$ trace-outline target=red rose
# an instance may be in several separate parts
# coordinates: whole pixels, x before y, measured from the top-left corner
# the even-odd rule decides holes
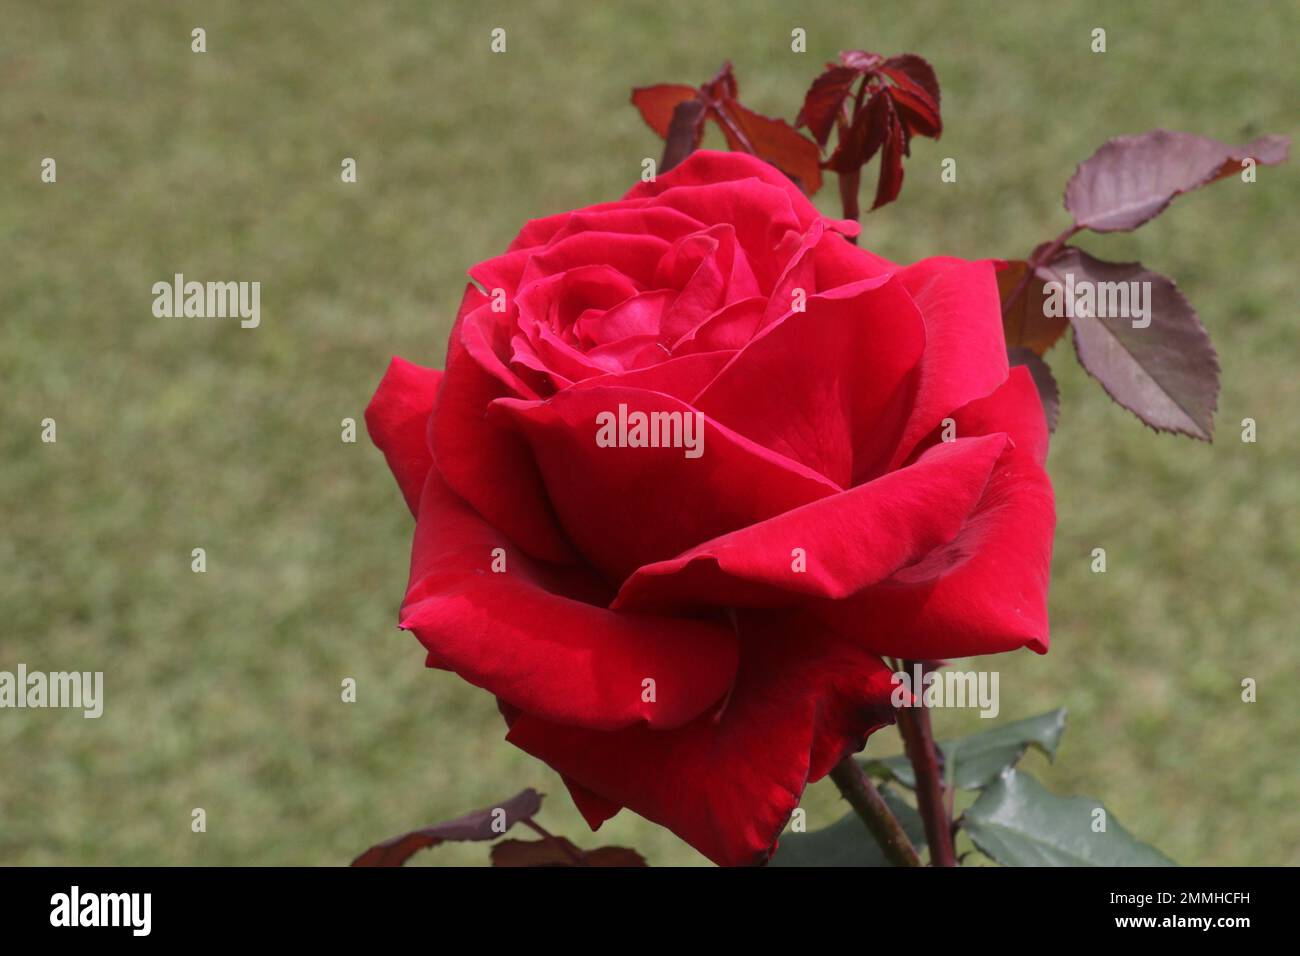
[[[593,829],[624,806],[664,825],[720,864],[765,861],[803,791],[892,717],[890,672],[880,657],[935,659],[1048,646],[1046,595],[1054,518],[1042,409],[1025,368],[1008,369],[993,264],[938,257],[902,268],[849,243],[856,224],[827,219],[776,169],[740,153],[697,152],[678,168],[617,201],[529,222],[505,254],[475,266],[452,333],[443,374],[395,358],[365,414],[416,518],[411,574],[399,621],[427,647],[429,666],[452,670],[496,695],[509,726],[507,739],[557,769]]]

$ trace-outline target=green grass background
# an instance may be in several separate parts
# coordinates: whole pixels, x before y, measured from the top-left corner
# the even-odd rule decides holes
[[[0,711],[0,862],[39,864],[340,864],[378,839],[537,787],[548,794],[541,820],[584,845],[633,844],[656,865],[704,862],[667,832],[626,812],[590,835],[551,771],[506,744],[492,699],[448,674],[426,670],[417,641],[395,629],[412,524],[380,456],[366,440],[340,442],[340,419],[360,416],[391,354],[438,366],[468,265],[502,250],[524,219],[619,196],[661,147],[626,102],[632,85],[706,79],[730,56],[750,107],[792,119],[811,76],[842,47],[921,53],[934,63],[943,86],[944,139],[917,141],[901,200],[865,222],[864,244],[902,262],[934,254],[1019,257],[1066,225],[1059,196],[1075,165],[1109,136],[1163,126],[1241,142],[1266,132],[1294,133],[1300,7],[1293,3],[670,3],[4,2],[0,24],[0,668],[104,670],[107,708],[98,722],[67,711]],[[1175,278],[1211,329],[1224,371],[1215,444],[1151,433],[1105,397],[1061,344],[1050,356],[1065,399],[1050,462],[1060,512],[1051,597],[1053,651],[1000,657],[1004,719],[1068,705],[1071,724],[1057,763],[1028,759],[1054,791],[1098,795],[1131,830],[1186,864],[1300,864],[1296,578],[1300,566],[1295,212],[1300,186],[1295,164],[1191,194],[1137,234],[1084,239],[1104,259],[1137,259]],[[262,281],[262,327],[153,318],[151,284],[173,275]],[[826,782],[806,798],[812,828],[832,822],[844,808]],[[483,861],[482,846],[447,846],[421,855],[428,864]],[[974,713],[940,713],[940,736],[980,728]],[[489,30],[508,29],[508,54],[489,53]],[[357,158],[359,183],[340,183],[341,158]],[[941,158],[958,159],[958,183],[939,182]],[[1092,548],[1108,549],[1108,573],[1089,572]],[[44,156],[57,158],[58,184],[39,182]],[[207,548],[208,573],[190,572],[191,548]],[[808,54],[789,51],[794,26],[808,30]],[[1245,416],[1258,420],[1258,444],[1238,440]],[[207,54],[190,53],[192,27],[207,29]],[[40,443],[42,418],[57,419],[58,443]],[[1239,701],[1245,676],[1259,681],[1258,703]],[[358,680],[358,702],[340,702],[342,678]],[[1089,52],[1095,26],[1108,30],[1108,52]],[[894,753],[896,736],[884,731],[868,750]],[[193,807],[207,810],[207,833],[190,832]],[[833,181],[818,200],[834,213]]]

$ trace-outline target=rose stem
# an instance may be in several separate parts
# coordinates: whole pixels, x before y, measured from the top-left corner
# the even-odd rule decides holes
[[[849,755],[831,770],[830,777],[878,842],[888,859],[896,866],[921,866],[920,858],[901,825],[893,814],[875,786],[853,758]]]
[[[918,696],[917,703],[911,708],[898,708],[898,727],[904,743],[906,753],[915,773],[918,809],[923,820],[930,849],[931,866],[939,867],[956,866],[952,838],[952,829],[944,799],[944,786],[939,772],[937,755],[929,715]],[[915,666],[913,662],[904,662],[909,672]]]
[[[849,173],[838,173],[838,182],[843,214],[843,218],[860,223],[859,191],[860,187],[861,165]],[[861,111],[863,102],[868,92],[869,77],[864,77],[855,96],[851,112],[847,102],[843,103],[836,116],[837,139],[842,144],[849,133],[853,117]],[[854,236],[848,240],[853,244],[858,244],[858,237]]]
[[[1047,245],[1039,255],[1031,255],[1027,265],[1025,273],[1003,304],[1003,316],[1006,316],[1019,297],[1024,291],[1037,267],[1049,264],[1069,239],[1083,229],[1077,225],[1071,225]]]
[[[577,850],[556,837],[543,827],[530,819],[526,819],[522,822],[541,836],[547,841],[554,843],[559,850],[573,861],[575,865],[584,867],[589,865],[582,851]]]
[[[860,210],[858,197],[860,184],[860,168],[847,173],[838,174],[839,189],[843,212],[843,217],[860,223]],[[854,236],[848,240],[854,244],[858,244],[858,237]]]

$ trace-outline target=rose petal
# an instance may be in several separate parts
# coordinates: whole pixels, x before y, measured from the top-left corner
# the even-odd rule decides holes
[[[531,555],[540,559],[564,563],[574,560],[573,551],[556,522],[530,450],[515,432],[484,419],[489,403],[501,397],[534,394],[515,374],[504,368],[483,342],[470,336],[478,333],[465,310],[484,297],[470,286],[450,339],[447,367],[429,423],[429,444],[448,485],[489,521]],[[517,381],[517,387],[508,386],[503,378]],[[498,365],[489,371],[483,363]]]
[[[704,420],[702,456],[688,459],[684,447],[599,447],[596,443],[598,413],[618,414],[620,403],[630,412],[679,414],[682,421],[697,410],[670,395],[623,387],[591,386],[564,391],[544,402],[502,400],[494,404],[489,417],[512,423],[533,450],[549,497],[571,541],[612,582],[618,582],[644,564],[672,557],[697,544],[841,490],[824,477],[711,421]]]
[[[998,460],[980,499],[958,536],[920,561],[852,599],[819,606],[817,614],[848,635],[859,634],[878,653],[914,659],[938,659],[995,653],[1025,646],[1045,654],[1049,640],[1047,597],[1055,516],[1051,484],[1041,465],[1041,450],[1046,444],[1046,428],[1032,380],[1025,367],[1016,367],[1003,386],[953,413],[958,435],[969,435],[1004,427],[1013,440]],[[864,632],[864,622],[870,622],[870,634]]]
[[[719,865],[739,865],[765,862],[808,783],[823,777],[844,756],[860,749],[869,733],[892,721],[890,672],[874,655],[794,614],[742,612],[737,618],[745,654],[733,691],[718,713],[706,713],[680,729],[664,731],[634,728],[614,733],[599,733],[558,725],[524,713],[512,725],[506,738],[609,803],[620,805],[667,827]],[[601,820],[587,816],[594,828]]]
[[[671,351],[675,355],[706,351],[728,350],[737,351],[754,338],[762,324],[767,304],[766,297],[751,297],[734,302],[718,310],[673,344]]]
[[[840,237],[839,242],[825,242],[820,245],[814,261],[817,291],[824,291],[864,279],[899,271],[901,267]]]
[[[1039,465],[1045,464],[1049,446],[1049,435],[1038,397],[1032,374],[1027,366],[1017,366],[1009,370],[1007,380],[998,386],[991,394],[968,403],[954,413],[954,432],[957,437],[965,437],[1003,432],[1009,435],[1017,448]],[[940,440],[941,429],[929,441]],[[929,447],[929,442],[922,441],[922,448]]]
[[[658,176],[655,181],[638,183],[625,196],[626,201],[661,195],[678,187],[706,187],[721,192],[725,184],[753,180],[782,194],[796,217],[801,230],[823,216],[789,178],[767,162],[744,153],[706,150],[697,150],[675,168]],[[736,220],[724,216],[694,216],[701,221],[709,223],[732,222]],[[857,235],[857,224],[844,220],[836,225],[847,234]]]
[[[658,201],[708,225],[727,224],[734,228],[737,241],[744,251],[760,291],[765,294],[770,291],[782,268],[783,260],[773,253],[788,232],[802,233],[809,227],[801,221],[785,192],[753,178],[710,186],[682,186],[660,193]]]
[[[671,245],[665,240],[656,236],[640,234],[634,235],[599,232],[583,232],[564,237],[538,249],[528,251],[529,258],[522,269],[517,287],[522,291],[522,287],[545,277],[565,273],[583,266],[603,266],[611,268],[628,277],[642,290],[652,287],[655,265]]]
[[[512,342],[516,359],[525,360],[530,352],[538,358],[541,369],[557,373],[567,381],[580,381],[591,376],[602,374],[610,369],[599,363],[591,355],[566,341],[546,326],[529,320],[521,320],[520,326],[524,333],[529,349],[523,349],[517,340]]]
[[[785,237],[785,242],[790,246],[789,250],[782,250],[779,257],[787,263],[772,289],[764,316],[763,327],[768,326],[791,311],[795,304],[794,298],[797,293],[805,298],[816,293],[816,278],[813,253],[826,234],[824,225],[818,220],[804,234],[797,236],[792,232]]]
[[[528,714],[584,728],[611,730],[641,723],[653,727],[678,727],[718,701],[733,683],[738,654],[735,634],[726,622],[618,613],[599,605],[609,598],[604,585],[587,571],[553,567],[530,559],[449,490],[434,467],[428,476],[420,504],[414,542],[410,585],[402,608],[401,627],[412,630],[429,651],[432,665],[451,670]],[[655,680],[655,700],[646,701],[643,681]],[[496,560],[505,560],[504,571],[492,570]]]
[[[729,303],[758,295],[759,287],[744,251],[738,244],[734,228],[729,224],[721,224],[680,239],[660,262],[656,272],[655,285],[680,290],[662,319],[660,340],[667,345],[675,342],[699,325],[704,318]]]
[[[385,458],[412,513],[417,515],[420,495],[433,460],[428,445],[428,422],[443,372],[419,366],[394,355],[364,414],[368,434]]]
[[[617,233],[632,235],[648,235],[672,242],[706,227],[706,225],[678,210],[657,205],[648,199],[641,202],[626,203],[622,202],[581,209],[571,214],[561,228],[554,233],[551,241],[586,232]]]
[[[914,386],[914,370],[926,349],[922,319],[904,288],[888,274],[806,298],[805,311],[791,313],[750,341],[694,402],[708,416],[785,456],[794,459],[843,487],[878,474],[899,439]]]
[[[590,347],[618,341],[635,336],[652,336],[658,339],[663,323],[663,317],[675,298],[677,293],[669,289],[659,289],[628,297],[601,313],[594,312],[583,317],[578,324],[578,331],[583,341]]]
[[[933,430],[953,410],[996,389],[1007,377],[1008,366],[994,264],[989,261],[970,261],[939,257],[924,260],[897,272],[898,278],[911,294],[925,321],[926,345],[917,389],[908,420],[889,467],[897,467],[911,454],[919,440]]]
[[[668,354],[657,334],[633,336],[621,340],[594,347],[588,351],[587,356],[605,372],[618,373],[650,367],[662,360]]]
[[[645,220],[642,211],[645,206],[635,205],[631,209],[627,203],[620,201],[611,201],[592,205],[578,210],[567,210],[557,214],[528,220],[508,248],[508,252],[532,249],[546,244],[563,231],[585,231],[589,229],[593,217],[614,216],[623,216],[636,227]],[[619,229],[612,231],[655,231],[639,228],[629,230]],[[573,222],[577,217],[584,217],[577,223]]]
[[[655,364],[623,372],[607,374],[586,379],[577,387],[597,387],[614,386],[663,393],[687,403],[715,378],[718,373],[733,357],[734,353],[729,351],[711,351],[686,354]]]
[[[1009,439],[999,434],[938,444],[909,467],[705,543],[667,561],[640,567],[623,585],[611,608],[643,610],[707,606],[768,607],[795,604],[808,597],[835,600],[850,597],[924,558],[928,553],[952,540],[964,527]]]
[[[520,323],[535,322],[560,333],[572,330],[584,312],[593,309],[605,311],[638,294],[639,290],[633,282],[613,267],[606,265],[593,265],[580,267],[533,282],[518,292],[516,298]],[[579,341],[575,334],[573,341]]]
[[[574,383],[573,379],[557,370],[553,361],[549,362],[543,359],[530,341],[524,335],[516,335],[512,340],[512,354],[509,368],[539,396],[549,395],[560,389],[568,387]]]

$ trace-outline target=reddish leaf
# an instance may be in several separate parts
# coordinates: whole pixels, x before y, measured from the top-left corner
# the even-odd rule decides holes
[[[783,121],[767,117],[747,109],[737,101],[738,87],[730,62],[726,62],[715,76],[697,90],[682,85],[661,85],[634,89],[632,99],[645,120],[667,143],[661,169],[665,171],[676,165],[701,144],[704,120],[711,119],[721,127],[730,149],[748,152],[775,166],[798,183],[811,196],[821,185],[820,152],[817,145]]]
[[[941,100],[939,83],[932,67],[924,58],[914,54],[904,54],[886,59],[879,69],[900,85],[916,84],[929,97],[937,111]]]
[[[724,100],[735,99],[738,95],[738,84],[735,78],[731,61],[726,61],[712,80],[702,86],[702,91],[710,98],[716,100]]]
[[[941,119],[937,106],[922,92],[901,87],[893,87],[888,91],[899,114],[911,134],[938,139],[942,131]]]
[[[840,126],[840,139],[825,166],[840,174],[842,187],[854,188],[852,182],[842,177],[854,176],[879,150],[881,164],[873,210],[896,199],[903,183],[903,157],[909,155],[912,135],[923,135],[936,138],[942,133],[938,81],[931,66],[922,58],[911,53],[887,59],[865,51],[842,51],[838,67],[830,65],[809,90],[798,122],[808,125],[820,144],[824,145],[855,80],[853,72],[862,77],[853,112],[847,123]]]
[[[1103,232],[1132,230],[1162,212],[1176,196],[1241,171],[1241,161],[1250,156],[1258,165],[1275,165],[1287,159],[1290,141],[1286,136],[1266,136],[1238,148],[1215,140],[1184,133],[1158,129],[1145,133],[1111,139],[1080,165],[1065,189],[1065,206],[1079,226]]]
[[[908,148],[907,134],[894,108],[892,97],[883,89],[878,89],[855,118],[853,125],[839,143],[827,166],[842,175],[856,171],[871,159],[877,151],[881,151],[881,164],[873,210],[895,199],[901,190],[903,175],[902,157]]]
[[[610,846],[597,848],[589,851],[585,851],[588,865],[594,867],[648,867],[648,862],[635,851],[629,848]]]
[[[824,148],[843,104],[853,85],[862,75],[859,71],[848,67],[828,64],[827,70],[816,78],[806,94],[803,106],[795,122],[796,127],[807,126],[817,143]]]
[[[938,139],[942,131],[939,86],[933,70],[925,60],[913,54],[908,54],[885,61],[879,70],[896,83],[890,93],[909,132]]]
[[[892,97],[882,97],[888,105],[888,131],[881,149],[880,173],[875,197],[872,208],[874,210],[896,199],[901,190],[904,176],[902,157],[908,149],[907,135],[893,105]]]
[[[1023,365],[1027,367],[1036,386],[1044,411],[1049,431],[1054,432],[1059,420],[1059,389],[1047,364],[1040,356],[1028,348],[1020,347],[1008,348],[1008,361],[1012,367]]]
[[[1103,262],[1073,247],[1067,247],[1052,262],[1039,268],[1040,277],[1061,284],[1062,303],[1069,304],[1067,279],[1078,290],[1084,282],[1093,284],[1093,314],[1079,314],[1089,309],[1069,308],[1079,361],[1117,403],[1130,410],[1154,429],[1181,433],[1208,441],[1211,437],[1219,387],[1219,365],[1210,339],[1194,310],[1169,279],[1135,263]],[[1150,283],[1148,326],[1134,328],[1131,303],[1127,315],[1117,315],[1112,294],[1121,287],[1098,284]]]
[[[1069,321],[1065,316],[1053,317],[1044,314],[1045,295],[1043,278],[1035,274],[1026,275],[1029,265],[1024,261],[1012,261],[996,273],[1003,308],[1003,326],[1008,349],[1023,347],[1042,357],[1055,343],[1068,327]]]
[[[667,139],[673,114],[677,106],[683,102],[695,99],[698,91],[694,87],[671,84],[660,84],[655,86],[635,88],[632,93],[631,102],[636,106],[645,122],[662,138]]]
[[[859,169],[869,161],[891,133],[889,117],[891,106],[885,93],[878,90],[857,113],[851,127],[841,138],[827,165],[831,169],[841,174],[850,173]]]
[[[744,149],[775,166],[799,184],[806,194],[812,195],[821,188],[820,154],[817,145],[783,121],[767,117],[749,110],[733,99],[725,101],[721,109],[725,116],[721,124],[730,149]]]
[[[570,841],[562,837],[553,837],[536,841],[504,840],[494,845],[491,851],[492,866],[497,867],[645,867],[648,863],[632,849],[618,847],[605,847],[583,852]]]
[[[475,811],[454,820],[407,833],[375,845],[356,858],[351,865],[358,867],[395,867],[403,865],[416,851],[448,841],[486,841],[495,839],[515,824],[531,818],[540,810],[542,796],[530,787],[499,805]]]

